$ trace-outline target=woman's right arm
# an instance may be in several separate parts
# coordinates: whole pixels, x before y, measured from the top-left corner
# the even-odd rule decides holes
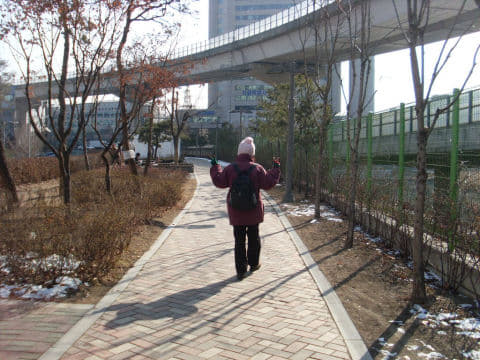
[[[213,165],[210,169],[210,174],[213,184],[217,187],[221,188],[225,188],[229,187],[228,174],[227,168],[223,169],[222,168],[219,164],[215,164],[217,165]]]

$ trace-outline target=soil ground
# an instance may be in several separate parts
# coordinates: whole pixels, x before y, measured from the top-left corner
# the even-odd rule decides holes
[[[288,215],[289,221],[310,251],[314,259],[338,295],[373,357],[377,359],[438,359],[442,358],[455,359],[465,358],[461,353],[479,349],[478,340],[455,334],[459,330],[448,324],[433,327],[430,321],[419,319],[410,311],[413,305],[409,301],[411,289],[411,270],[406,265],[406,261],[381,244],[370,241],[363,233],[355,232],[354,248],[347,250],[343,248],[347,230],[347,223],[330,221],[324,218],[312,223],[313,216],[294,216]],[[427,288],[429,297],[428,304],[421,305],[432,314],[447,313],[457,313],[460,318],[468,318],[473,316],[458,304],[472,303],[472,299],[447,293],[430,284]],[[283,195],[282,188],[277,187],[268,193],[279,203]],[[280,204],[281,209],[285,211],[285,206]],[[297,194],[297,199],[305,199]]]

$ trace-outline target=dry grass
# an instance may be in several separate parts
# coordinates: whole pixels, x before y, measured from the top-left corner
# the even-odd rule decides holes
[[[58,159],[55,157],[40,157],[36,158],[24,158],[18,159],[10,158],[6,160],[12,177],[17,185],[24,184],[32,184],[57,178],[60,176]],[[71,172],[73,173],[84,170],[85,166],[83,156],[71,156]],[[89,159],[91,168],[98,168],[102,166],[102,162],[98,153],[93,153],[89,155]],[[0,187],[4,186],[3,185],[1,178],[0,179]]]
[[[102,170],[77,172],[72,179],[72,205],[68,208],[64,206],[38,206],[33,209],[19,209],[0,218],[0,254],[5,257],[10,273],[2,275],[6,283],[18,283],[51,284],[59,276],[68,275],[77,277],[84,281],[100,279],[105,276],[115,267],[118,260],[128,247],[138,226],[144,224],[176,204],[182,196],[182,185],[186,180],[186,174],[179,172],[151,170],[149,177],[133,176],[123,169],[112,172],[112,196],[108,195],[104,189]],[[51,265],[52,256],[56,256],[58,260],[54,266]],[[76,267],[72,269],[72,259],[76,260]]]

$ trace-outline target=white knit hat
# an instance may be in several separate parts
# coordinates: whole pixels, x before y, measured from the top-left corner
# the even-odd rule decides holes
[[[255,154],[255,145],[252,137],[246,137],[246,138],[242,140],[238,147],[238,151],[237,153],[238,155],[243,154],[247,154],[251,156],[254,156]]]

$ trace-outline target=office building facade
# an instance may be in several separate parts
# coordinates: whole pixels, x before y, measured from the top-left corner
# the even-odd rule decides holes
[[[265,97],[269,85],[253,78],[245,78],[247,79],[225,81],[209,84],[209,102],[215,110],[220,123],[230,123],[235,127],[243,127],[245,132],[251,119],[255,118],[256,109],[259,101]],[[209,38],[224,34],[257,21],[261,20],[274,14],[280,12],[293,5],[293,0],[262,0],[258,1],[250,0],[209,0]]]

